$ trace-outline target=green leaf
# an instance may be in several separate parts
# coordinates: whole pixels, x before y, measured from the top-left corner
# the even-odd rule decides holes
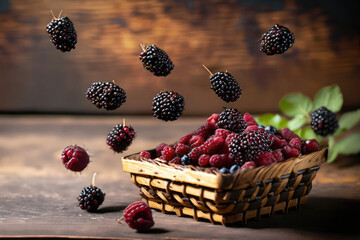
[[[331,136],[328,138],[328,142],[329,150],[328,157],[327,161],[330,163],[334,161],[336,158],[338,154],[338,153],[337,149],[334,148],[335,140],[333,136]]]
[[[296,116],[292,119],[288,121],[288,125],[289,129],[293,131],[300,128],[301,127],[307,122],[307,117],[303,115],[298,115]]]
[[[276,114],[269,113],[265,113],[267,114],[263,114],[259,116],[254,117],[254,118],[257,123],[257,124],[265,126],[269,125],[271,124],[269,124],[271,120],[275,115]]]
[[[305,117],[312,110],[313,106],[311,100],[306,96],[300,93],[292,93],[294,94],[289,94],[282,98],[279,104],[280,109],[285,115],[290,116],[304,115]]]
[[[284,118],[278,114],[267,113],[260,116],[256,117],[255,118],[256,122],[260,125],[266,126],[271,125],[277,128],[278,129],[280,129],[284,127],[287,127],[288,121],[286,118]]]
[[[343,103],[343,97],[340,89],[338,85],[332,85],[323,88],[319,90],[316,94],[314,98],[314,106],[313,110],[315,110],[323,106],[334,112],[338,112],[341,108]]]
[[[337,142],[335,142],[333,137],[329,137],[329,153],[328,162],[331,162],[335,160],[337,155],[342,154],[346,155],[355,154],[360,152],[360,143],[359,145],[360,139],[360,134],[356,133],[357,134],[353,134],[349,135],[342,139]]]
[[[334,135],[337,136],[346,131],[354,127],[360,120],[360,109],[350,112],[344,113],[339,120],[339,127],[335,133]]]

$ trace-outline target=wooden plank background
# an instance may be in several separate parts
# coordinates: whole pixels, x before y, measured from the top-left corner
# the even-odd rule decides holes
[[[107,1],[103,0],[65,0],[61,1],[39,0],[1,0],[0,5],[0,112],[27,112],[106,113],[95,108],[84,96],[87,89],[93,81],[114,81],[127,91],[127,102],[113,114],[151,114],[151,100],[161,90],[176,90],[186,98],[186,115],[201,115],[220,111],[223,106],[236,107],[243,111],[258,113],[278,111],[278,100],[287,93],[298,91],[312,97],[319,88],[332,84],[339,84],[344,94],[344,105],[347,110],[360,107],[360,99],[356,85],[359,81],[360,67],[359,31],[360,23],[358,15],[360,3],[356,1],[345,1],[340,4],[335,1],[271,1],[221,0],[198,1],[192,0],[174,1],[156,0],[152,1],[138,0]],[[77,48],[69,53],[61,53],[50,43],[46,31],[46,24],[51,20],[50,9],[56,14],[62,10],[74,22],[78,35]],[[285,55],[268,57],[258,51],[259,39],[264,31],[276,23],[284,25],[295,33],[296,43]],[[167,78],[158,78],[143,70],[138,57],[140,50],[139,43],[155,44],[167,51],[176,66],[174,70]],[[213,72],[229,70],[243,88],[243,96],[235,103],[227,104],[217,97],[210,88],[208,74],[201,65],[207,65]]]

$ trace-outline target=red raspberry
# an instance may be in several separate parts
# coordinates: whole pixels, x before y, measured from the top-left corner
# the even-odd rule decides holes
[[[178,155],[180,157],[189,152],[190,151],[190,147],[184,144],[178,143],[177,145],[176,143],[175,151],[176,155]]]
[[[248,168],[251,169],[256,167],[256,165],[254,161],[249,161],[247,162],[241,166],[241,170],[242,169]]]
[[[205,154],[204,154],[200,156],[198,160],[199,165],[203,167],[207,166],[209,163],[210,157],[212,156]]]
[[[288,128],[284,127],[286,128],[283,128],[279,131],[281,135],[285,140],[289,142],[290,140],[291,142],[291,139],[295,138],[299,138],[299,136],[293,132]]]
[[[216,129],[215,134],[216,137],[223,137],[221,138],[226,139],[226,138],[230,133],[231,135],[231,131],[227,130],[228,129],[224,129],[218,128],[220,129]]]
[[[215,138],[210,138],[202,145],[203,151],[203,153],[207,153],[205,154],[211,155],[217,151],[223,145],[225,141],[222,137],[213,137]]]
[[[246,129],[245,128],[244,132],[249,132],[251,130],[255,131],[259,130],[259,129],[257,125],[248,125]]]
[[[178,143],[179,143],[183,144],[188,145],[188,142],[190,139],[194,134],[192,133],[185,135],[179,139]]]
[[[281,139],[274,135],[271,135],[272,142],[271,147],[274,149],[280,149],[286,146],[287,145],[287,141],[285,139]]]
[[[232,140],[236,134],[237,133],[232,133],[228,135],[225,141],[226,145],[229,146]]]
[[[141,201],[137,201],[129,205],[124,211],[124,217],[125,221],[129,226],[130,227],[137,230],[142,231],[146,230],[150,228],[154,225],[151,209],[147,204]]]
[[[256,125],[257,127],[257,124],[253,117],[249,113],[245,113],[243,116],[243,118],[246,122],[248,126],[252,125]]]
[[[157,145],[156,148],[156,153],[157,157],[161,156],[161,151],[165,148],[163,147],[169,146],[169,145],[165,143],[161,143]]]
[[[319,146],[320,147],[318,142],[316,141],[318,140],[312,139],[310,140],[306,140],[305,143],[306,150],[309,152],[314,152],[319,150]]]
[[[85,149],[82,148],[76,145],[74,146],[69,145],[71,146],[68,146],[63,150],[61,158],[65,167],[66,168],[73,171],[78,172],[80,172],[86,168],[90,160],[89,161],[89,156]]]
[[[140,157],[143,158],[147,159],[151,159],[151,153],[147,151],[143,151],[140,153]]]
[[[272,153],[274,157],[277,162],[281,162],[284,161],[284,156],[283,158],[282,150],[280,149],[275,150],[273,153]]]
[[[200,147],[196,147],[191,150],[188,155],[191,159],[195,161],[195,160],[199,160],[198,159],[203,153],[203,151],[202,146],[198,146]]]
[[[259,153],[257,157],[254,161],[257,167],[265,165],[269,165],[276,162],[276,160],[272,153],[270,152],[263,152],[263,151]]]
[[[169,161],[175,156],[175,152],[174,148],[173,148],[170,146],[165,146],[161,152],[161,155],[162,159],[166,160],[164,161]]]
[[[203,137],[204,140],[208,138],[209,136],[213,135],[215,131],[217,128],[216,124],[210,123],[209,122],[204,125],[198,128],[198,129],[195,134],[200,136]]]
[[[224,153],[226,154],[221,154],[221,155],[224,159],[225,163],[225,167],[229,168],[233,165],[235,164],[232,158],[231,158],[229,153]]]
[[[177,164],[181,164],[181,160],[180,157],[175,157],[168,162],[170,163]]]
[[[220,168],[224,166],[225,166],[226,162],[226,158],[223,156],[219,154],[214,154],[216,155],[212,155],[209,161],[210,165],[214,167]]]
[[[298,150],[294,148],[292,148],[289,146],[285,146],[282,150],[283,155],[285,159],[288,159],[294,157],[298,157],[300,154]]]
[[[189,143],[190,147],[194,148],[195,147],[201,146],[204,142],[204,138],[198,135],[194,135],[190,138]]]
[[[294,138],[290,140],[289,145],[291,147],[296,149],[300,151],[301,149],[302,143],[300,139],[298,138]]]
[[[217,123],[219,118],[219,114],[212,114],[206,121],[210,123],[216,124]]]

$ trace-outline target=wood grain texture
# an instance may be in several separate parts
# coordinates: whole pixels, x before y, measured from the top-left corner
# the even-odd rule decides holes
[[[319,88],[332,84],[339,84],[344,94],[345,109],[360,107],[360,101],[355,86],[359,80],[360,70],[359,28],[360,22],[357,14],[360,8],[360,4],[355,1],[348,1],[340,6],[336,1],[275,1],[211,0],[206,2],[193,0],[173,1],[156,0],[152,1],[141,0],[137,1],[125,0],[119,1],[93,0],[81,1],[65,0],[61,1],[41,0],[2,0],[0,7],[0,111],[23,111],[91,113],[103,113],[84,98],[85,92],[92,82],[114,80],[127,91],[127,103],[112,114],[151,114],[151,100],[161,90],[176,90],[186,98],[185,115],[201,115],[220,111],[223,106],[238,107],[241,111],[258,112],[269,112],[278,111],[278,102],[286,93],[298,91],[312,97]],[[62,10],[74,23],[79,36],[76,49],[69,53],[63,53],[55,49],[49,41],[45,28],[51,18],[50,9],[57,14]],[[285,55],[268,57],[258,51],[258,40],[267,29],[277,23],[285,25],[295,33],[296,44]],[[167,78],[157,78],[144,70],[138,58],[140,51],[139,43],[155,44],[167,51],[176,66],[174,70]],[[243,90],[243,96],[235,103],[227,104],[219,99],[210,88],[208,74],[201,65],[207,65],[213,72],[228,70],[238,81]]]

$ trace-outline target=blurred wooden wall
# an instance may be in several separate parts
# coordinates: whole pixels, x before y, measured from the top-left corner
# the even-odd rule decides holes
[[[247,111],[257,113],[278,111],[278,101],[288,92],[301,92],[311,97],[323,86],[339,84],[344,94],[344,107],[349,109],[359,107],[360,41],[359,1],[319,1],[244,0],[232,1],[210,0],[206,1],[184,0],[125,0],[121,1],[99,0],[31,0],[0,0],[0,112],[105,113],[92,105],[85,97],[85,92],[93,81],[114,81],[127,91],[127,102],[113,114],[151,114],[151,99],[161,90],[176,90],[186,98],[186,115],[203,115],[220,111],[223,106],[236,107],[243,112]],[[69,53],[62,53],[54,48],[46,32],[46,24],[51,20],[50,9],[57,14],[62,10],[74,22],[78,35],[77,48]],[[259,37],[271,26],[278,23],[286,26],[295,33],[296,43],[285,55],[267,56],[258,51]],[[155,44],[167,51],[176,66],[174,70],[167,78],[158,78],[143,69],[138,57],[140,50],[139,43]],[[227,70],[236,78],[243,90],[243,95],[237,102],[228,104],[219,99],[210,88],[208,74],[203,68],[203,63],[214,72]]]

